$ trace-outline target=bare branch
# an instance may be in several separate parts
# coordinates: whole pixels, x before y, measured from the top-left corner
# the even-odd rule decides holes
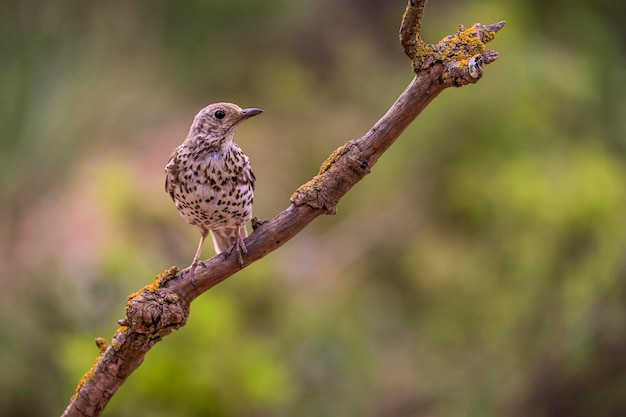
[[[497,60],[497,52],[486,50],[485,44],[491,41],[504,22],[486,26],[478,23],[467,29],[460,27],[456,34],[446,37],[436,45],[425,44],[420,37],[425,1],[410,0],[403,18],[399,39],[410,60],[416,76],[384,116],[361,138],[348,142],[333,152],[322,165],[318,174],[312,179],[298,188],[291,197],[291,205],[270,221],[255,225],[255,229],[245,241],[249,254],[244,260],[244,268],[286,243],[317,217],[323,214],[334,214],[339,201],[355,184],[368,174],[378,159],[432,100],[447,87],[464,85],[477,82],[483,74],[483,66]],[[175,266],[160,275],[149,285],[128,297],[125,317],[108,345],[101,339],[96,341],[102,352],[92,367],[81,380],[72,399],[63,416],[99,416],[111,397],[132,372],[141,364],[146,353],[165,336],[186,324],[190,304],[195,298],[240,270],[238,259],[220,254],[204,262],[195,273],[195,287],[188,278],[188,268],[180,274]]]

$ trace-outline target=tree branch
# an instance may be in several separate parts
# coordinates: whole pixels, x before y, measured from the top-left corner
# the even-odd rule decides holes
[[[467,29],[460,27],[456,34],[448,36],[435,45],[423,43],[420,36],[421,23],[426,1],[409,0],[400,28],[400,41],[411,62],[415,77],[385,115],[363,137],[348,142],[334,151],[322,165],[318,174],[312,179],[298,188],[291,197],[291,205],[270,221],[255,226],[255,230],[245,241],[250,256],[244,258],[244,268],[286,243],[317,217],[323,214],[335,214],[338,201],[359,181],[368,174],[378,159],[432,100],[447,87],[476,83],[483,75],[483,66],[497,60],[497,52],[486,50],[485,46],[505,24],[501,22],[487,26],[478,23]],[[189,312],[189,305],[195,298],[240,270],[237,259],[220,254],[208,260],[195,273],[196,286],[192,285],[186,268],[179,275],[177,267],[173,267],[158,276],[151,284],[127,297],[125,317],[108,345],[100,337],[96,341],[101,353],[89,371],[83,376],[63,416],[99,416],[112,396],[133,371],[141,364],[146,353],[165,336],[185,325]]]

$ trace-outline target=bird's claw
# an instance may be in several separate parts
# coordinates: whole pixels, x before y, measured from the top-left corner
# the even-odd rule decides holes
[[[240,236],[228,250],[224,252],[225,258],[228,258],[234,250],[237,254],[237,257],[240,269],[242,269],[243,265],[243,259],[242,252],[246,256],[248,256],[248,251],[246,246],[243,240]]]
[[[190,283],[191,283],[193,287],[196,287],[196,283],[194,278],[195,276],[195,272],[199,264],[203,264],[201,265],[204,266],[203,262],[195,262],[189,267],[188,271]]]

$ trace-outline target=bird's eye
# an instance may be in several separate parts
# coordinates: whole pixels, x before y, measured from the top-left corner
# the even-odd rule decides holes
[[[225,116],[225,112],[222,110],[217,110],[214,114],[217,119],[223,119]]]

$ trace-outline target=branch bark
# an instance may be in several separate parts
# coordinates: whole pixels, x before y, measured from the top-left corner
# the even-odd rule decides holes
[[[368,174],[378,159],[432,100],[445,88],[475,83],[483,76],[483,65],[496,61],[497,52],[487,50],[485,46],[505,24],[501,22],[487,26],[478,23],[467,29],[460,27],[456,34],[448,36],[435,45],[424,43],[419,35],[426,0],[409,0],[400,28],[400,42],[410,59],[415,77],[385,115],[363,137],[348,142],[334,151],[322,165],[318,174],[312,179],[298,188],[291,197],[289,206],[270,221],[255,225],[254,230],[245,242],[250,256],[244,257],[244,268],[283,245],[321,214],[335,214],[337,203],[355,184]],[[190,304],[195,298],[240,270],[236,257],[226,257],[220,254],[203,263],[203,267],[195,272],[195,287],[188,278],[188,268],[179,273],[177,268],[173,267],[159,275],[151,284],[128,296],[126,307],[126,317],[118,322],[122,325],[113,336],[110,345],[100,338],[95,341],[101,352],[90,370],[83,376],[63,416],[99,416],[116,391],[142,362],[146,353],[165,336],[186,324]]]

